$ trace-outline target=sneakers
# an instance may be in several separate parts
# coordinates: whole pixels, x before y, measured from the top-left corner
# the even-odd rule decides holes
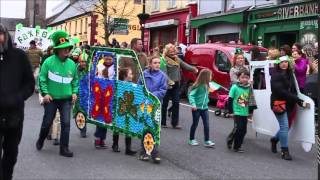
[[[196,141],[198,140],[192,139],[194,140],[189,140],[188,144],[194,146],[198,146],[200,144]]]
[[[205,141],[204,146],[209,148],[213,148],[215,145],[215,143],[209,140],[207,141]]]
[[[104,141],[105,140],[96,139],[94,143],[96,149],[106,149],[107,147]]]

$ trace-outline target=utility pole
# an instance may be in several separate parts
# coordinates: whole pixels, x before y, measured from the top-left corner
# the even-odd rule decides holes
[[[138,14],[138,17],[140,21],[141,34],[141,38],[143,47],[144,49],[144,26],[145,22],[149,17],[151,15],[147,14],[146,15],[145,8],[145,4],[146,0],[142,0],[142,13]]]

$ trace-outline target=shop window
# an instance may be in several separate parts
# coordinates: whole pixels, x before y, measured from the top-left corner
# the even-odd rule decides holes
[[[257,90],[261,90],[266,89],[266,84],[265,77],[264,68],[256,68],[255,70],[254,68],[253,79],[253,89]]]
[[[96,69],[96,73],[95,74],[97,78],[102,78],[110,80],[114,80],[115,78],[115,73],[114,60],[113,56],[104,56],[98,61]]]
[[[215,66],[217,67],[219,71],[224,72],[229,72],[231,68],[231,64],[226,54],[221,51],[217,50],[216,53],[215,62]]]
[[[152,3],[152,11],[159,11],[160,1],[161,0],[153,0]]]
[[[141,4],[141,0],[134,0],[134,4]]]

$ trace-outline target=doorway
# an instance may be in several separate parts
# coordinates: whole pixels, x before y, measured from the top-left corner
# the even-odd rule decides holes
[[[291,46],[296,42],[298,42],[298,31],[295,31],[291,32],[285,32],[269,33],[265,34],[264,47],[268,47],[266,48],[273,47],[280,48],[282,45],[287,44],[290,46]]]

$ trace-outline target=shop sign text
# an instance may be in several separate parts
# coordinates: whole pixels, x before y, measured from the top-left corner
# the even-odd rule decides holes
[[[314,15],[318,14],[318,4],[314,2],[315,3],[311,3],[296,5],[295,6],[283,7],[279,8],[277,12],[279,20],[280,19],[295,18],[310,15]]]

